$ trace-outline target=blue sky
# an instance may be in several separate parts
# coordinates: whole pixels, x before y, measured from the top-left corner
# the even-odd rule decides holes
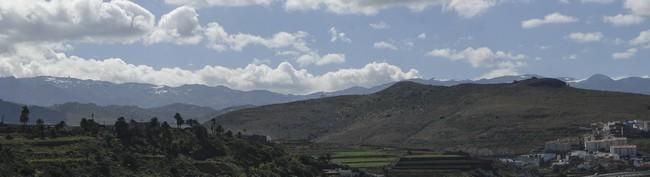
[[[46,75],[123,82],[140,82],[169,85],[193,84],[222,85],[243,90],[264,89],[285,93],[304,93],[336,90],[354,86],[370,86],[392,81],[412,78],[471,79],[517,74],[533,74],[582,78],[598,73],[614,76],[650,76],[650,30],[650,2],[642,0],[439,0],[387,1],[303,0],[151,0],[121,1],[82,0],[52,1],[0,2],[0,48],[2,52],[0,70],[2,76],[28,77]],[[104,13],[104,6],[115,8],[117,13]],[[53,29],[34,34],[30,28]],[[383,23],[384,29],[372,28]],[[165,14],[170,17],[162,26]],[[44,8],[45,13],[33,13]],[[94,13],[84,15],[84,10]]]

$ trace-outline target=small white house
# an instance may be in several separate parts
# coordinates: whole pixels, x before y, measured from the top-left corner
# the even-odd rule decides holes
[[[592,137],[586,137],[584,142],[585,150],[589,152],[595,152],[600,150],[601,149],[610,149],[611,146],[615,146],[626,145],[627,143],[627,138],[623,137],[607,137],[603,139],[595,139]]]
[[[637,146],[635,145],[618,145],[614,146],[611,146],[610,149],[610,153],[619,155],[621,157],[633,157],[637,155]]]

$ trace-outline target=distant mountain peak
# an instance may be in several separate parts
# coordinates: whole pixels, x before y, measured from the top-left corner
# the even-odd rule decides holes
[[[524,80],[519,81],[516,83],[520,85],[523,84],[528,86],[537,87],[546,87],[559,88],[568,86],[569,85],[565,82],[561,80],[552,78],[542,78],[532,77],[532,78]]]
[[[593,75],[586,80],[591,80],[606,81],[612,81],[614,80],[610,77],[606,75],[602,74],[595,74]]]

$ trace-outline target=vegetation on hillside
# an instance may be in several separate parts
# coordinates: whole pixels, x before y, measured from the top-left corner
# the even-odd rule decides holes
[[[329,167],[327,162],[306,156],[300,157],[291,156],[274,144],[253,139],[248,136],[218,128],[207,129],[193,120],[180,121],[182,117],[178,115],[180,128],[174,128],[166,122],[160,122],[156,117],[147,122],[138,122],[120,117],[113,126],[103,126],[90,119],[83,119],[78,127],[67,127],[64,122],[51,127],[41,124],[34,126],[9,125],[0,128],[0,177],[41,176],[51,177],[76,176],[218,176],[247,177],[275,177],[298,176],[303,177],[319,176],[320,170]],[[30,117],[25,111],[25,120]]]
[[[441,151],[462,151],[478,155],[501,155],[525,153],[546,141],[582,134],[584,130],[592,122],[611,120],[646,119],[650,112],[650,96],[634,94],[576,89],[559,80],[535,78],[506,84],[464,84],[448,87],[423,85],[411,82],[400,82],[387,89],[371,95],[333,97],[258,107],[236,111],[217,117],[215,121],[227,128],[272,136],[275,139],[302,139],[316,142],[355,145],[369,145],[414,148],[423,148]]]

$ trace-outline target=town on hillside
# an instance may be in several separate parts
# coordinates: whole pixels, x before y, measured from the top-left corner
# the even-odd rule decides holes
[[[536,169],[546,173],[579,176],[577,175],[602,174],[599,176],[607,176],[602,173],[620,172],[624,173],[613,173],[619,175],[623,174],[632,175],[650,175],[646,170],[650,169],[650,155],[648,151],[650,146],[650,121],[642,120],[628,120],[624,121],[619,121],[599,122],[593,123],[588,127],[582,127],[586,130],[590,130],[590,133],[574,137],[564,137],[551,141],[546,142],[541,148],[532,150],[530,154],[520,155],[516,157],[498,159],[502,162],[517,169],[526,170]]]

